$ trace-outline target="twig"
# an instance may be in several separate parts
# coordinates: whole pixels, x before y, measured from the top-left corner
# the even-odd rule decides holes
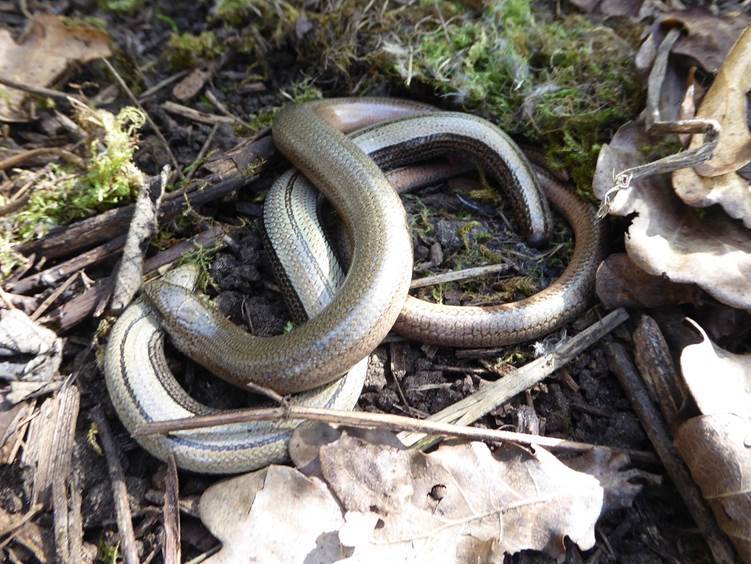
[[[556,370],[566,364],[583,351],[628,319],[628,313],[623,309],[618,309],[611,312],[601,320],[561,344],[553,351],[513,371],[500,380],[486,386],[482,389],[430,417],[434,421],[448,422],[466,425],[475,421],[505,402],[543,380]],[[422,437],[414,434],[402,434],[400,438],[404,444],[425,448],[436,441],[421,441]]]
[[[29,160],[45,157],[58,157],[79,168],[85,168],[85,164],[83,159],[77,155],[64,149],[58,148],[35,148],[11,156],[4,159],[0,160],[0,170],[6,170],[20,165]]]
[[[136,437],[159,433],[164,433],[254,421],[270,421],[304,419],[355,427],[384,429],[394,431],[409,431],[426,434],[454,437],[470,440],[491,441],[511,441],[527,445],[535,445],[557,450],[572,452],[586,452],[596,447],[605,449],[615,453],[626,453],[634,459],[643,462],[655,463],[656,459],[652,453],[607,447],[555,438],[499,430],[470,427],[389,414],[344,411],[298,406],[289,406],[280,408],[234,410],[219,414],[143,424],[136,428],[132,436]]]
[[[639,376],[625,348],[621,344],[613,342],[607,345],[606,350],[610,368],[616,375],[641,423],[671,480],[681,495],[687,508],[705,539],[716,561],[724,563],[735,562],[735,552],[730,542],[718,526],[711,511],[704,501],[698,487],[694,482],[672,443],[666,424],[652,401],[648,390]]]
[[[166,139],[157,125],[146,111],[122,78],[109,61],[105,58],[100,58],[100,61],[103,62],[130,100],[134,104],[142,111],[147,121],[152,128],[168,154],[172,165],[175,171],[180,175],[180,166]]]
[[[124,245],[127,235],[123,234],[102,245],[96,247],[62,263],[30,276],[6,284],[9,291],[22,294],[37,288],[42,285],[52,286],[62,279],[87,267],[102,261],[119,252]]]
[[[457,271],[423,277],[413,280],[410,285],[410,289],[419,288],[434,285],[465,280],[485,276],[490,274],[501,273],[509,270],[510,266],[506,264],[497,264],[486,266],[469,268]]]
[[[0,530],[0,537],[12,533],[17,530],[34,517],[43,507],[41,503],[39,503],[31,507],[21,518]],[[0,549],[4,548],[14,537],[12,535],[0,543]]]
[[[98,280],[92,287],[63,305],[55,312],[41,321],[48,323],[52,323],[62,332],[68,330],[82,321],[92,314],[97,305],[112,288],[111,277]],[[164,251],[146,260],[143,269],[145,274],[151,272],[176,260],[186,253],[198,247],[210,246],[220,239],[224,231],[222,226],[216,225],[207,230]]]
[[[248,122],[243,120],[228,110],[224,104],[222,104],[221,100],[220,102],[209,87],[206,91],[206,96],[209,101],[223,114],[228,117],[232,118],[234,121],[252,131],[252,126]]]
[[[197,122],[210,125],[221,124],[233,124],[237,121],[235,118],[206,113],[171,101],[163,102],[161,107],[166,111]]]
[[[630,188],[631,183],[637,179],[659,174],[665,174],[683,168],[692,167],[710,159],[718,143],[721,126],[716,119],[694,119],[670,121],[662,121],[659,106],[660,97],[668,63],[668,57],[681,32],[677,28],[673,28],[667,34],[660,45],[648,81],[648,91],[645,126],[648,133],[663,135],[671,133],[704,133],[703,144],[695,148],[667,156],[651,162],[626,169],[615,174],[613,185],[603,197],[597,215],[600,219],[609,213],[611,203],[619,191]]]
[[[208,152],[214,139],[216,133],[220,125],[215,123],[211,130],[194,161],[186,168],[185,179],[190,180],[198,169],[202,161]]]
[[[188,74],[188,70],[184,70],[176,73],[159,82],[153,86],[142,93],[139,97],[139,101],[143,102],[145,100],[162,89],[183,77]]]
[[[100,408],[98,406],[91,410],[91,417],[96,425],[105,455],[111,480],[118,530],[120,534],[121,546],[125,564],[138,564],[138,554],[134,534],[126,484],[124,474],[118,457],[118,453],[107,422]]]
[[[33,320],[37,320],[48,309],[51,304],[71,286],[78,276],[77,272],[69,277],[66,281],[52,292],[38,307],[32,314],[30,317]]]
[[[207,551],[188,561],[184,564],[199,564],[203,562],[212,556],[220,551],[222,547],[221,543],[213,547]]]
[[[180,549],[180,521],[178,508],[179,506],[179,497],[177,467],[174,454],[170,453],[167,462],[167,471],[165,479],[165,493],[163,503],[163,513],[164,533],[163,556],[165,564],[178,564],[181,562]]]
[[[0,84],[18,90],[37,95],[66,101],[70,102],[71,99],[82,101],[79,96],[65,93],[57,90],[41,87],[33,86],[19,82],[0,76]]]

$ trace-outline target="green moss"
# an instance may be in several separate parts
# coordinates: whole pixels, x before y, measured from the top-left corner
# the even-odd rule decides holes
[[[291,85],[287,91],[283,91],[282,95],[291,102],[296,103],[302,103],[323,98],[321,90],[314,86],[311,80],[306,78]],[[257,113],[253,115],[247,120],[250,127],[248,130],[243,132],[246,136],[251,136],[264,129],[271,126],[275,116],[282,106],[273,106],[264,108]],[[244,173],[247,176],[252,176],[256,172]]]
[[[13,243],[7,233],[0,233],[0,281],[9,276],[14,269],[19,266],[26,263],[27,259],[22,255],[13,249]]]
[[[187,33],[179,34],[173,33],[170,38],[169,45],[169,56],[172,66],[177,69],[186,68],[191,68],[199,65],[204,62],[217,58],[223,53],[224,49],[213,32],[209,31],[205,31],[198,35]]]
[[[66,28],[91,28],[99,30],[105,30],[106,32],[107,26],[106,21],[101,18],[89,16],[83,17],[65,17],[61,20]]]
[[[467,109],[484,114],[510,133],[542,146],[557,167],[568,170],[581,192],[591,196],[591,179],[601,143],[607,140],[618,125],[634,116],[642,104],[642,86],[633,67],[633,52],[629,44],[609,28],[591,23],[583,17],[571,16],[555,21],[538,21],[531,12],[530,2],[523,0],[507,0],[494,3],[479,16],[467,14],[441,24],[413,39],[402,37],[401,49],[390,48],[392,69],[407,83],[419,81],[457,101]]]
[[[65,224],[131,201],[144,181],[142,174],[133,164],[132,159],[137,146],[137,133],[145,121],[145,117],[137,108],[125,107],[116,116],[104,110],[93,110],[82,105],[78,108],[77,121],[90,136],[88,143],[88,158],[84,172],[67,167],[53,168],[50,176],[41,182],[31,197],[26,207],[14,215],[14,230],[18,238],[23,241],[44,233],[50,228]]]
[[[143,0],[99,0],[99,6],[106,11],[116,13],[132,13],[143,6]]]
[[[178,262],[179,265],[189,264],[193,264],[198,267],[199,273],[196,283],[196,288],[204,293],[209,286],[217,288],[216,283],[210,273],[210,269],[217,251],[222,248],[223,244],[217,244],[211,247],[198,246],[192,251],[185,253]]]

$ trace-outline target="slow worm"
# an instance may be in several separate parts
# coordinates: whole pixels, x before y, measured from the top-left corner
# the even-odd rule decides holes
[[[371,352],[392,327],[403,308],[411,278],[412,248],[403,206],[380,168],[402,167],[447,151],[460,151],[470,155],[504,186],[521,229],[533,244],[544,242],[550,231],[550,213],[527,160],[508,136],[484,119],[457,113],[437,112],[429,106],[391,99],[356,98],[328,100],[284,107],[273,123],[272,134],[278,149],[330,200],[351,235],[355,249],[348,273],[334,299],[318,315],[286,335],[264,338],[254,337],[219,314],[209,303],[184,287],[159,281],[144,287],[150,303],[160,312],[165,327],[176,347],[220,377],[240,386],[249,381],[285,393],[304,391],[331,382]],[[361,148],[344,134],[382,121],[390,121],[387,134],[377,127],[368,130],[374,145]],[[415,131],[414,116],[420,116],[419,135]]]

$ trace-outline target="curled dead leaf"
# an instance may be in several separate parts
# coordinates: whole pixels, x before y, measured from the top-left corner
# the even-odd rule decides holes
[[[17,44],[7,29],[0,29],[0,76],[32,86],[46,87],[59,77],[71,62],[84,63],[98,58],[111,56],[109,35],[101,29],[70,24],[70,20],[51,14],[36,14],[30,22]],[[0,85],[0,121],[19,122],[29,121],[32,117],[30,109],[23,104],[28,97],[27,93]]]
[[[633,216],[625,242],[626,251],[636,266],[650,274],[657,276],[666,276],[675,283],[695,284],[721,302],[736,308],[751,309],[751,232],[732,222],[721,210],[709,209],[701,215],[681,202],[663,178],[654,176],[635,180],[627,187],[617,191],[611,202],[610,213],[621,216]],[[601,148],[593,184],[594,193],[602,199],[613,185],[614,174],[645,162],[640,148],[653,144],[654,140],[647,136],[642,123],[632,122],[621,127],[610,142]]]
[[[742,32],[720,68],[714,81],[704,97],[697,113],[697,118],[714,119],[720,122],[722,128],[719,135],[719,141],[711,159],[695,166],[697,173],[702,176],[713,177],[732,173],[751,161],[751,133],[749,129],[747,115],[747,94],[751,88],[751,25]],[[695,135],[688,147],[692,149],[703,145],[703,135]]]
[[[746,227],[751,229],[751,184],[745,179],[735,172],[711,177],[701,177],[693,168],[685,168],[672,172],[672,178],[674,190],[684,203],[693,207],[708,207],[718,203],[730,217],[741,220]]]
[[[676,447],[689,468],[694,480],[699,486],[719,525],[727,534],[735,546],[739,556],[743,562],[751,562],[751,542],[748,535],[751,530],[751,495],[748,490],[748,477],[751,473],[751,453],[748,448],[751,443],[751,428],[748,418],[730,413],[694,417],[680,427],[676,436]],[[716,374],[705,374],[710,378]]]
[[[691,419],[681,425],[676,435],[676,446],[691,472],[693,479],[700,487],[720,526],[729,535],[743,562],[751,562],[751,541],[748,536],[751,529],[751,494],[748,487],[748,477],[751,473],[751,365],[751,354],[740,355],[724,350],[713,343],[699,325],[690,321],[702,337],[702,341],[685,347],[682,352],[680,361],[684,380],[702,415]]]
[[[719,16],[704,8],[693,7],[688,9],[671,12],[659,20],[658,25],[663,28],[681,26],[685,32],[672,51],[677,54],[688,56],[701,66],[707,72],[713,74],[717,72],[725,59],[733,44],[745,28],[751,21],[747,14],[737,12]]]
[[[751,417],[751,354],[734,354],[719,347],[711,341],[702,327],[692,321],[688,320],[701,335],[703,341],[685,347],[681,354],[681,368],[685,382],[701,413],[707,415],[722,413],[732,413],[745,417]]]

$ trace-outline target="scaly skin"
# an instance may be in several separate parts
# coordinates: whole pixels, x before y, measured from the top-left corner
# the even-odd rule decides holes
[[[346,278],[333,300],[320,314],[287,335],[264,338],[252,336],[220,315],[208,302],[181,286],[160,282],[147,285],[144,293],[159,312],[175,346],[220,377],[242,387],[247,381],[285,393],[305,391],[335,380],[374,349],[393,326],[406,300],[412,269],[412,250],[404,209],[397,194],[375,162],[343,133],[386,120],[395,120],[393,134],[399,139],[376,157],[388,167],[409,164],[437,152],[455,149],[476,151],[479,160],[490,163],[498,177],[511,183],[507,190],[531,242],[543,242],[550,228],[549,212],[528,165],[504,133],[482,119],[450,113],[431,114],[430,106],[392,99],[356,98],[322,101],[283,108],[273,123],[272,134],[278,148],[334,205],[352,237],[355,252]],[[411,121],[403,118],[423,115],[428,124],[416,142]],[[376,128],[371,136],[381,135]]]

